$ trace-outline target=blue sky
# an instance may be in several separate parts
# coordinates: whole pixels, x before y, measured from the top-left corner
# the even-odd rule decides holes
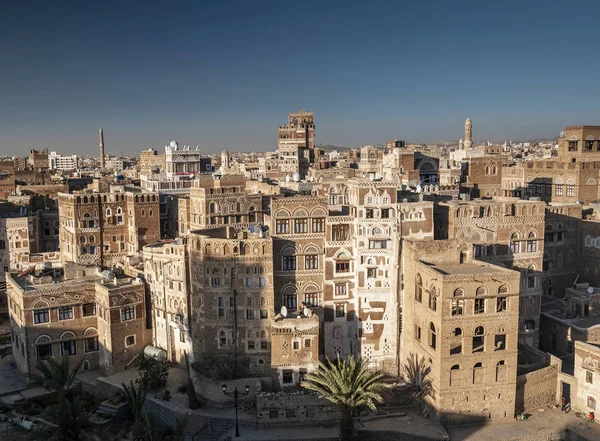
[[[556,136],[565,125],[600,124],[600,2],[592,1],[461,1],[305,1],[299,2],[257,1],[174,2],[149,0],[142,2],[4,2],[0,11],[0,154],[25,155],[30,148],[48,148],[62,153],[97,154],[97,128],[104,127],[107,152],[133,154],[148,148],[161,149],[170,139],[200,147],[204,152],[275,150],[277,125],[286,123],[287,112],[303,108],[315,110],[317,142],[345,146],[380,143],[395,138],[421,143],[462,137],[464,119],[471,116],[475,139],[521,139]]]

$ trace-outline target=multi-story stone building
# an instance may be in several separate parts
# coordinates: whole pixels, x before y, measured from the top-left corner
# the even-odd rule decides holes
[[[203,157],[198,150],[190,150],[190,146],[185,146],[181,149],[176,141],[171,141],[169,145],[165,147],[165,161],[166,175],[169,179],[177,176],[182,177],[188,177],[191,175],[195,175],[212,171],[212,162],[210,158]]]
[[[59,358],[65,355],[75,362],[84,361],[83,370],[102,368],[107,375],[124,369],[142,352],[145,345],[149,343],[149,331],[146,327],[144,293],[144,285],[141,281],[106,273],[100,274],[98,267],[84,267],[66,264],[63,277],[56,272],[37,275],[30,274],[22,276],[12,273],[7,278],[9,306],[14,356],[21,373],[36,374],[35,361],[52,357]]]
[[[165,160],[165,154],[158,154],[157,150],[151,149],[141,151],[139,163],[140,175],[149,175],[165,173],[165,169],[166,165]]]
[[[436,239],[456,239],[467,241],[469,249],[463,251],[463,260],[476,259],[515,269],[521,272],[521,287],[519,291],[522,297],[519,325],[520,341],[537,347],[539,336],[539,319],[541,306],[543,258],[544,254],[545,214],[545,203],[537,201],[527,201],[514,198],[495,198],[491,200],[457,201],[440,202],[437,207],[436,224]]]
[[[158,196],[154,193],[125,191],[123,186],[112,186],[109,193],[94,193],[88,190],[69,194],[63,193],[59,194],[59,210],[61,253],[65,262],[74,262],[86,265],[110,265],[124,260],[128,253],[138,253],[144,245],[155,243],[160,239],[159,212]]]
[[[551,203],[546,206],[543,266],[542,282],[543,294],[552,297],[563,297],[566,289],[571,287],[577,281],[578,275],[584,276],[583,272],[576,271],[578,262],[588,262],[583,252],[584,248],[579,248],[578,243],[585,243],[585,235],[579,234],[579,228],[582,224],[582,206],[578,204],[571,204]]]
[[[226,175],[220,176],[200,175],[193,182],[193,186],[190,190],[190,229],[197,229],[218,228],[229,225],[242,228],[248,228],[252,225],[264,224],[263,211],[263,198],[261,194],[247,194],[245,184],[245,177],[241,175]]]
[[[402,255],[404,274],[404,284],[402,300],[402,353],[405,360],[415,356],[422,369],[430,369],[429,379],[432,383],[432,394],[425,399],[444,421],[461,421],[462,417],[475,416],[483,419],[512,420],[515,412],[520,278],[519,272],[495,265],[462,258],[459,250],[469,244],[458,240],[404,241]]]
[[[15,168],[14,161],[9,159],[0,159],[0,199],[6,199],[14,193],[15,189]]]
[[[574,377],[576,384],[575,392],[571,398],[574,408],[587,414],[598,410],[597,400],[600,400],[600,345],[587,342],[576,341],[574,347]]]
[[[279,126],[278,131],[278,144],[279,166],[280,177],[288,176],[291,178],[295,176],[302,180],[307,174],[309,166],[315,162],[314,136],[315,135],[314,112],[307,112],[302,110],[296,113],[289,113],[287,125]]]
[[[586,283],[575,283],[572,288],[566,288],[564,297],[560,299],[552,298],[546,298],[542,307],[541,334],[540,348],[560,356],[567,356],[574,353],[574,342],[578,341],[596,343],[600,343],[600,312],[598,308],[600,301],[600,288],[593,287]]]
[[[305,307],[303,311],[284,317],[277,313],[271,323],[271,360],[272,376],[281,388],[297,386],[304,379],[304,375],[317,368],[319,360],[319,347],[320,321],[318,316],[313,314],[311,310]]]
[[[154,346],[164,349],[169,360],[180,363],[184,362],[185,354],[189,354],[193,358],[193,351],[190,330],[190,321],[189,309],[191,304],[188,275],[189,263],[187,245],[180,238],[176,241],[167,241],[145,246],[142,249],[145,277],[149,290],[152,303],[153,333]]]
[[[239,358],[252,372],[270,375],[271,343],[270,327],[274,312],[273,241],[271,237],[260,230],[237,229],[230,226],[218,228],[192,231],[189,236],[192,312],[192,332],[195,357],[200,357],[204,354],[230,355]]]
[[[43,170],[48,170],[49,166],[48,149],[44,148],[41,152],[37,150],[33,149],[30,150],[29,162],[29,166],[34,170],[38,171]]]
[[[562,130],[558,139],[558,156],[560,160],[569,163],[595,161],[600,161],[600,126],[569,126]]]

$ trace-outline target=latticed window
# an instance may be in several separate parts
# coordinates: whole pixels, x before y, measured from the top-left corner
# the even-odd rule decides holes
[[[124,321],[135,319],[135,307],[133,306],[127,306],[122,308],[121,309],[121,320]]]
[[[284,294],[283,297],[283,304],[289,311],[293,311],[297,309],[297,294],[295,293],[291,293],[289,294]]]

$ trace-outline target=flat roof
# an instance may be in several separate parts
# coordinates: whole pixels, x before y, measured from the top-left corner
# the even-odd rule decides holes
[[[502,272],[511,272],[513,271],[498,266],[482,263],[473,263],[451,264],[432,264],[422,261],[420,262],[428,266],[437,272],[443,275],[462,275],[485,274],[492,274]]]
[[[14,281],[25,291],[32,291],[46,289],[54,285],[59,285],[62,287],[66,287],[77,286],[85,282],[96,282],[102,280],[101,275],[93,275],[74,278],[72,279],[54,278],[48,283],[37,284],[31,283],[28,276],[19,277],[18,275],[13,273],[11,276]]]

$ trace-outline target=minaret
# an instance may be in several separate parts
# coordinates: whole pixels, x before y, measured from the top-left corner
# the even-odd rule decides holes
[[[100,167],[101,169],[105,169],[105,154],[104,147],[103,134],[103,130],[101,127],[99,130],[99,138],[100,158]]]
[[[470,149],[472,145],[472,126],[471,119],[467,117],[465,124],[465,134],[464,145],[465,149]]]

